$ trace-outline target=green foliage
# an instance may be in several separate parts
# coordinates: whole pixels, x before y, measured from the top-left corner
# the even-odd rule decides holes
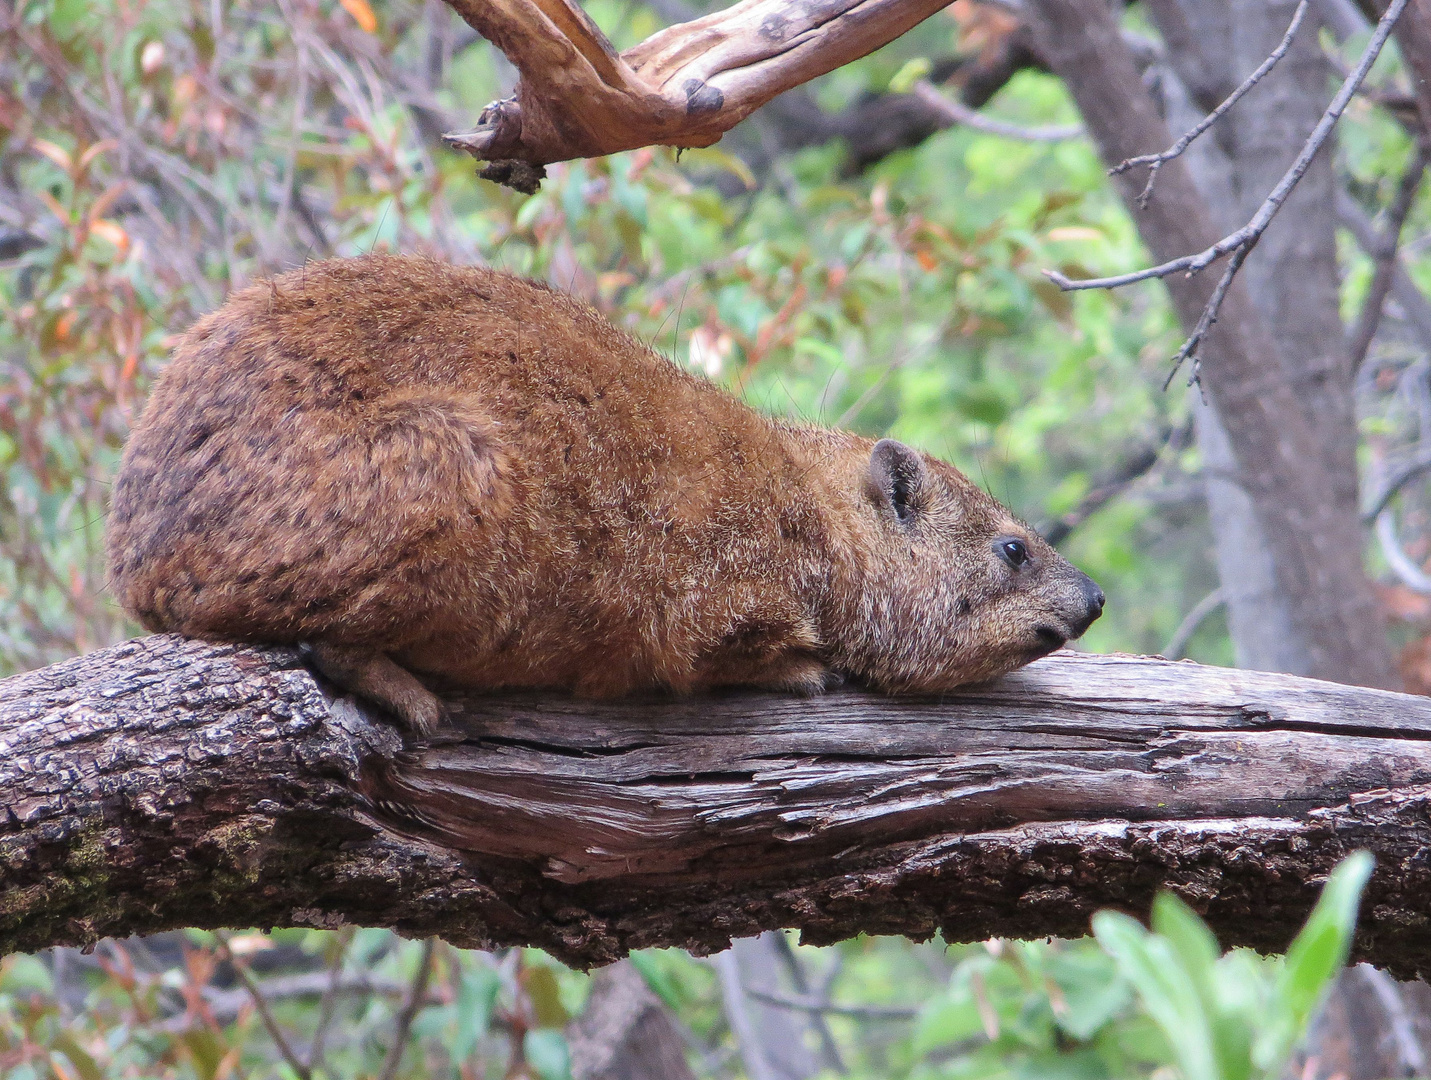
[[[1168,892],[1156,898],[1149,930],[1126,915],[1106,910],[1094,916],[1093,927],[1097,942],[1116,963],[1119,974],[1136,988],[1142,1003],[1167,1040],[1184,1080],[1241,1080],[1276,1077],[1349,953],[1361,892],[1373,868],[1370,854],[1358,851],[1335,869],[1308,921],[1284,958],[1262,959],[1241,949],[1221,956],[1212,933],[1184,902]]]
[[[1155,900],[1150,928],[1111,910],[1094,916],[1094,937],[1072,942],[991,941],[974,945],[915,944],[895,939],[859,938],[823,949],[794,946],[790,952],[809,986],[823,987],[832,1008],[824,1020],[848,1074],[861,1080],[946,1080],[971,1078],[1251,1080],[1278,1076],[1345,960],[1371,858],[1359,852],[1334,870],[1311,916],[1284,958],[1221,950],[1205,924],[1180,900],[1166,892]],[[0,1075],[10,1078],[200,1080],[294,1076],[293,1066],[270,1035],[248,992],[209,934],[192,932],[127,943],[104,942],[91,958],[69,950],[0,960]],[[570,1080],[570,1061],[563,1029],[583,1009],[590,979],[529,948],[482,954],[438,945],[398,1075],[406,1080],[504,1075],[512,1080]],[[424,949],[384,930],[242,934],[228,940],[302,1066],[321,1042],[314,1075],[322,1080],[376,1076],[413,988]],[[698,1077],[741,1076],[720,985],[710,964],[675,949],[638,951],[631,961],[685,1032]]]

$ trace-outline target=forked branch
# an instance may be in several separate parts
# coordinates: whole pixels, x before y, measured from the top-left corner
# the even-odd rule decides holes
[[[491,163],[482,175],[522,190],[534,190],[548,163],[656,145],[706,147],[772,97],[880,48],[947,5],[948,0],[743,0],[724,10],[665,29],[621,54],[573,0],[446,0],[463,19],[499,48],[521,73],[514,95],[486,106],[472,131],[445,136],[448,143]]]

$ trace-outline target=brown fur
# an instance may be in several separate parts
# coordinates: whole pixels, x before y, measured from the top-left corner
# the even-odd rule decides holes
[[[835,672],[893,690],[936,690],[991,677],[1034,659],[1083,631],[1102,607],[1097,587],[950,465],[891,442],[771,421],[651,351],[572,298],[507,274],[413,258],[369,257],[316,263],[241,291],[185,334],[133,434],[116,481],[108,539],[112,584],[122,604],[148,628],[220,639],[311,643],[318,666],[343,685],[384,703],[424,730],[437,721],[437,702],[410,673],[470,688],[552,687],[605,697],[655,687],[685,692],[729,683],[814,692]],[[1000,557],[994,541],[1011,536],[1024,541],[1032,558],[1018,569]]]

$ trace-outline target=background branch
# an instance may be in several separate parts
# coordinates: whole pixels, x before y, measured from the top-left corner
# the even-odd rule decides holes
[[[1309,0],[1301,0],[1284,37],[1277,47],[1233,92],[1167,150],[1154,154],[1141,155],[1123,160],[1109,170],[1110,175],[1119,175],[1133,167],[1143,165],[1148,167],[1148,177],[1143,190],[1137,197],[1137,205],[1145,210],[1154,188],[1158,172],[1166,162],[1179,156],[1202,134],[1207,130],[1241,98],[1268,74],[1289,49],[1308,9]]]
[[[1356,322],[1349,336],[1348,353],[1349,370],[1354,375],[1364,360],[1380,324],[1383,306],[1392,286],[1398,264],[1397,255],[1402,229],[1412,208],[1428,163],[1431,159],[1431,144],[1423,137],[1417,140],[1409,163],[1399,182],[1396,193],[1386,212],[1385,224],[1376,238],[1374,250],[1367,252],[1374,258],[1374,273]]]
[[[1198,348],[1216,318],[1231,282],[1247,255],[1259,240],[1330,134],[1372,66],[1406,6],[1408,0],[1393,0],[1378,24],[1356,67],[1346,79],[1308,138],[1297,157],[1247,224],[1198,253],[1183,256],[1144,270],[1105,278],[1073,280],[1058,271],[1046,270],[1045,275],[1063,290],[1118,287],[1155,277],[1162,278],[1182,271],[1191,277],[1218,259],[1231,255],[1229,263],[1195,327],[1176,355],[1169,381],[1184,359],[1191,358],[1196,362]],[[1279,48],[1291,43],[1290,33]],[[1147,202],[1139,195],[1140,206]]]

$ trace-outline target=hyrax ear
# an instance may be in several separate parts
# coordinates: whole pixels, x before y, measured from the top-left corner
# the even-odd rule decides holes
[[[896,440],[885,438],[876,443],[871,452],[869,467],[869,479],[878,500],[889,508],[900,523],[910,522],[920,508],[920,494],[925,484],[926,468],[920,454]]]

